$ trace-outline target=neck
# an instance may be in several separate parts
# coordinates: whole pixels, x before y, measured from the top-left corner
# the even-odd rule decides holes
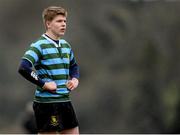
[[[46,31],[46,33],[44,34],[48,35],[51,39],[55,40],[59,40],[61,38],[57,35],[56,35],[50,31]]]

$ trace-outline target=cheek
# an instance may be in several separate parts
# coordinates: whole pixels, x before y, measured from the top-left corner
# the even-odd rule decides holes
[[[54,24],[53,28],[57,30],[60,28],[60,24]]]
[[[58,31],[58,27],[54,25],[52,27],[51,25],[51,30],[55,32]]]

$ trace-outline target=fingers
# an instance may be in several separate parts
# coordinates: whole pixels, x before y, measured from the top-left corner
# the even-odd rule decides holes
[[[43,87],[44,90],[53,91],[55,91],[57,88],[57,86],[55,82],[46,82],[44,86]]]
[[[69,80],[71,81],[68,81],[66,85],[68,89],[72,90],[76,89],[75,88],[73,81]]]
[[[73,90],[78,86],[79,82],[77,78],[72,78],[72,80],[69,80],[66,85],[68,89]]]
[[[55,92],[57,88],[57,86],[55,82],[46,82],[43,87],[43,89],[51,92]],[[78,85],[79,83],[78,79],[74,78],[71,80],[70,80],[66,83],[66,87],[70,90],[74,90]]]

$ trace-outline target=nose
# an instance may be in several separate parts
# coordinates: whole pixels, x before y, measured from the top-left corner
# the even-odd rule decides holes
[[[66,26],[66,22],[64,20],[62,24],[64,26]]]

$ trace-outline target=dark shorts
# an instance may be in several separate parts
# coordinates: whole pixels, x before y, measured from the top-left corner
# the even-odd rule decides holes
[[[35,115],[37,127],[38,132],[59,132],[66,129],[70,129],[78,126],[78,122],[72,105],[71,102],[50,103],[40,103],[34,102],[33,105],[33,107]]]

